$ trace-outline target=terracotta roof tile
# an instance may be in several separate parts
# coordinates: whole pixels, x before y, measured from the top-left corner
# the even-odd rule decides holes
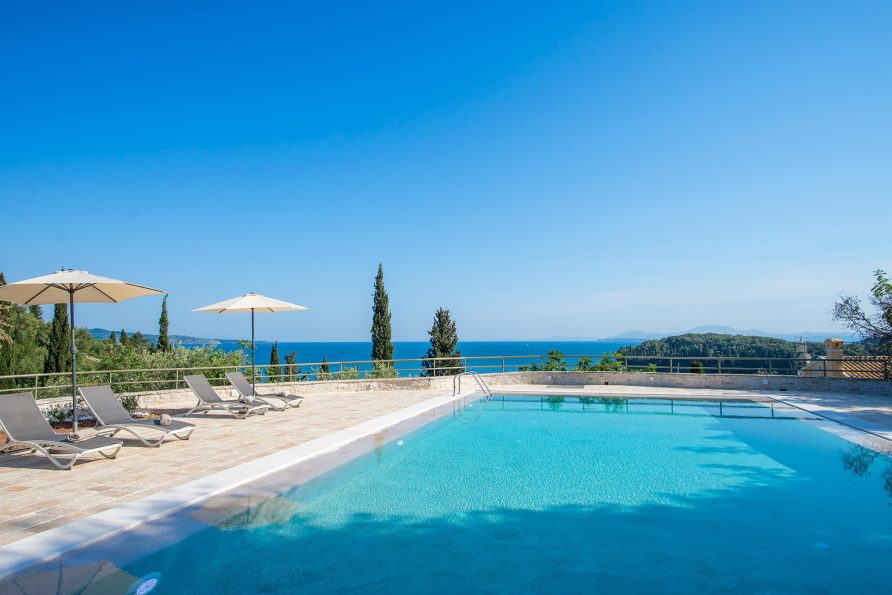
[[[886,364],[883,360],[871,357],[847,357],[841,364],[842,369],[847,376],[853,378],[876,379],[884,379],[884,368]]]

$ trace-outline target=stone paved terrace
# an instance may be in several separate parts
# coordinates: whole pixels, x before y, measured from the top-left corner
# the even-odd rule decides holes
[[[126,445],[115,460],[107,460],[98,455],[83,458],[69,471],[58,470],[42,457],[12,454],[0,456],[0,546],[163,490],[314,439],[416,404],[435,395],[442,396],[443,392],[416,391],[364,392],[309,395],[300,408],[237,419],[227,415],[204,415],[184,418],[198,427],[189,441],[170,440],[158,448],[144,447],[134,440],[125,440]]]
[[[165,490],[403,409],[451,394],[451,390],[342,391],[308,395],[301,408],[238,420],[227,416],[203,416],[188,418],[198,426],[190,441],[171,441],[158,448],[127,445],[115,460],[91,458],[79,463],[70,471],[60,471],[36,456],[9,455],[0,457],[0,546]],[[567,394],[664,398],[779,399],[850,425],[872,431],[892,441],[892,397],[852,393],[676,388],[648,386],[599,385],[563,386],[515,383],[495,386],[496,393]]]

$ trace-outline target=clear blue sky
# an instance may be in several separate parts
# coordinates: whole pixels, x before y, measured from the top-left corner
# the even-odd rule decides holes
[[[366,340],[370,324],[372,280],[379,260],[384,263],[396,340],[424,339],[437,306],[451,308],[463,339],[536,339],[558,335],[605,336],[631,329],[672,331],[710,323],[787,332],[833,329],[828,312],[839,291],[865,292],[874,268],[892,269],[892,2],[408,3],[57,2],[20,1],[0,5],[0,199],[4,216],[0,268],[11,281],[72,266],[169,290],[172,332],[215,337],[244,336],[243,317],[192,313],[192,308],[252,290],[310,306],[311,310],[259,319],[258,338],[288,340]],[[120,305],[86,305],[79,310],[82,325],[154,331],[160,299],[147,298]]]

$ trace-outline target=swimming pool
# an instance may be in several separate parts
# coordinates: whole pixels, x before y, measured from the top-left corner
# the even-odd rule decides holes
[[[31,571],[17,582],[27,590],[53,580],[66,592],[96,592],[209,593],[394,593],[787,592],[887,592],[892,581],[892,467],[888,457],[822,430],[827,423],[781,404],[645,399],[497,396],[491,401],[474,401],[423,426],[408,424],[378,439],[260,481]]]

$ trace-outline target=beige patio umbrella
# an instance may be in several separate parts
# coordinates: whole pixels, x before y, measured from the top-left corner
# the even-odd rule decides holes
[[[70,308],[72,398],[73,432],[77,433],[77,396],[76,373],[75,318],[75,302],[90,303],[115,303],[138,297],[161,294],[163,291],[71,269],[63,270],[48,275],[11,283],[0,287],[0,300],[25,305],[35,305],[68,303]]]
[[[255,312],[272,312],[309,310],[309,308],[295,304],[271,298],[252,292],[244,295],[192,310],[196,312],[228,313],[233,312],[251,312],[251,349],[252,371],[252,390],[256,395],[255,352],[255,323],[254,318]]]

